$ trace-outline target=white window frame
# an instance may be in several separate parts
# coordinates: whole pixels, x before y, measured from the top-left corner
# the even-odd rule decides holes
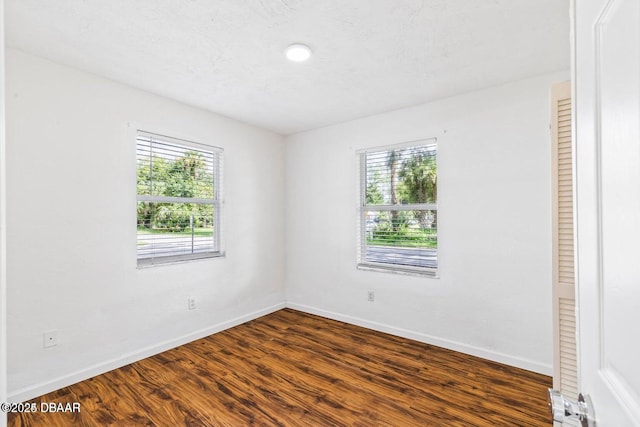
[[[140,129],[135,131],[136,151],[136,158],[138,154],[138,139],[143,138],[149,139],[151,143],[155,142],[182,147],[186,147],[212,154],[213,162],[213,198],[174,197],[137,194],[137,172],[136,176],[136,202],[168,203],[184,203],[207,204],[213,206],[213,221],[212,250],[209,251],[175,255],[166,255],[143,257],[136,251],[138,269],[159,265],[220,257],[224,257],[225,253],[222,248],[222,185],[223,155],[224,151],[222,148],[199,143],[184,139],[168,136]],[[138,221],[138,215],[136,210],[136,225]],[[135,244],[138,245],[138,232]],[[136,161],[136,172],[138,170]]]
[[[438,163],[437,138],[433,137],[396,144],[362,149],[357,151],[359,173],[358,178],[359,197],[358,210],[358,236],[357,259],[357,269],[386,272],[401,274],[425,276],[434,278],[438,278],[438,269],[439,261],[436,257],[436,267],[422,267],[407,265],[402,265],[384,262],[377,262],[366,259],[367,237],[366,223],[368,211],[414,211],[419,210],[438,211],[437,201],[433,203],[402,204],[394,205],[389,204],[373,205],[366,205],[367,173],[367,164],[366,160],[368,154],[425,146],[433,146],[436,150],[436,164]],[[438,258],[438,247],[435,252]]]

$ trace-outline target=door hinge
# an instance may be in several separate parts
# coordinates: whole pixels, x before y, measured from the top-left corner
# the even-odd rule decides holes
[[[596,427],[596,420],[592,402],[589,395],[580,394],[577,402],[573,400],[565,398],[560,391],[552,389],[548,389],[548,402],[550,411],[554,422],[562,423],[570,418],[577,418],[581,423],[582,427]]]

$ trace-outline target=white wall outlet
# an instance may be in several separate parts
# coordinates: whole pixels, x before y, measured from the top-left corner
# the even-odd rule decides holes
[[[375,300],[375,292],[373,291],[368,291],[368,301],[370,302],[374,302]]]
[[[196,309],[196,301],[195,297],[189,297],[188,300],[188,308],[189,310],[193,310]]]
[[[43,345],[44,348],[55,346],[57,345],[57,330],[48,330],[50,331],[45,331],[43,335],[44,340]]]

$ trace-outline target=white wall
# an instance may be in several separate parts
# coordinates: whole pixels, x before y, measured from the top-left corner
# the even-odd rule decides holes
[[[13,50],[7,50],[7,125],[8,333],[9,397],[17,401],[32,397],[282,307],[284,299],[283,191],[284,163],[284,142],[281,136]],[[143,123],[149,131],[156,129],[225,148],[224,184],[226,200],[223,213],[226,258],[141,269],[136,268],[135,142],[127,130],[126,122]],[[43,349],[43,331],[58,329],[58,346]],[[187,311],[187,297],[197,298],[197,310]]]
[[[568,79],[568,71],[544,76],[290,136],[286,141],[286,274],[287,304],[292,307],[424,341],[547,374],[551,373],[552,354],[551,291],[549,89],[551,83]],[[356,270],[356,208],[358,204],[356,150],[435,136],[439,140],[439,279]],[[376,302],[367,302],[367,290],[376,291]]]
[[[4,60],[5,53],[4,42],[4,1],[0,0],[0,403],[7,401],[7,387],[6,340],[6,229],[5,231],[6,223],[5,219],[6,215],[6,169],[5,154],[6,150],[5,135],[5,103]],[[0,427],[6,426],[6,413],[0,410]]]

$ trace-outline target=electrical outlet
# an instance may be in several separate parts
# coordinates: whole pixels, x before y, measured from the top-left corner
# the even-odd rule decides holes
[[[374,302],[375,300],[375,292],[373,291],[368,291],[368,301],[370,302]]]
[[[195,297],[189,297],[188,300],[188,308],[189,310],[193,310],[196,309],[196,301]]]
[[[48,330],[50,331],[45,331],[43,334],[44,341],[43,342],[43,347],[45,348],[55,346],[57,345],[57,330]]]

